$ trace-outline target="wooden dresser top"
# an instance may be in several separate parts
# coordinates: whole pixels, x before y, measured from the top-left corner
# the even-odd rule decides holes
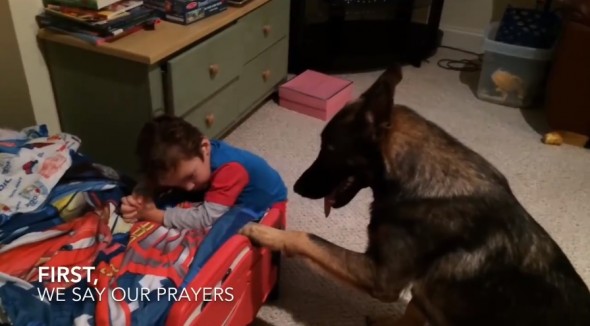
[[[229,7],[224,11],[188,25],[183,25],[166,21],[160,22],[154,30],[144,30],[133,33],[113,42],[96,46],[71,36],[44,29],[39,30],[38,37],[43,40],[64,44],[96,52],[114,56],[151,65],[196,42],[221,29],[254,10],[272,0],[252,0],[247,4],[241,7]]]

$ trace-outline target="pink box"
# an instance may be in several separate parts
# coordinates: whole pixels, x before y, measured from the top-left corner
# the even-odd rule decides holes
[[[347,80],[327,75],[311,70],[307,70],[279,87],[279,105],[291,110],[326,121],[331,119],[352,97],[353,85],[352,81]]]

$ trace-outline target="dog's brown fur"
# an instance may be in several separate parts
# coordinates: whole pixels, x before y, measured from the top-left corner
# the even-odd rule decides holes
[[[295,192],[310,199],[330,198],[333,209],[345,206],[361,188],[370,187],[373,192],[370,223],[368,228],[369,244],[365,253],[353,252],[309,233],[297,231],[284,231],[256,224],[248,224],[240,232],[262,246],[288,254],[307,258],[331,275],[385,302],[397,301],[403,289],[411,287],[412,299],[404,316],[398,321],[399,325],[423,325],[427,322],[432,326],[462,325],[590,325],[590,291],[560,248],[549,235],[523,208],[513,194],[505,177],[491,164],[444,131],[409,108],[393,104],[393,93],[401,78],[401,69],[397,67],[387,71],[356,101],[347,105],[327,124],[322,133],[322,146],[317,158],[294,185]],[[375,325],[389,324],[389,320],[378,320]]]

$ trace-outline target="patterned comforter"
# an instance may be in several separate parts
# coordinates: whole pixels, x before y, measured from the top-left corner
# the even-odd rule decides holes
[[[246,222],[261,218],[245,209],[237,208],[231,209],[207,235],[199,234],[192,230],[169,229],[151,222],[139,222],[131,225],[124,222],[117,211],[121,198],[130,192],[134,184],[112,169],[94,162],[77,151],[81,141],[74,136],[66,134],[50,136],[42,125],[24,130],[26,138],[14,140],[0,140],[0,315],[0,321],[4,318],[16,325],[163,325],[172,304],[182,298],[198,300],[199,290],[186,287],[211,255]],[[183,204],[178,199],[159,202],[160,207]]]

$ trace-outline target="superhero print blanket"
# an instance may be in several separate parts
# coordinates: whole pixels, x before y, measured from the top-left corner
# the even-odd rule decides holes
[[[221,245],[247,222],[262,218],[244,208],[235,207],[223,216],[206,235],[190,230],[169,229],[151,222],[139,222],[131,225],[124,222],[118,212],[121,198],[131,192],[134,182],[110,168],[94,162],[77,151],[81,141],[74,136],[66,134],[49,136],[44,125],[23,130],[24,138],[0,140],[0,184],[4,185],[0,193],[0,321],[18,325],[164,325],[170,307],[181,298],[198,300],[198,289],[192,289],[189,285],[200,269]],[[186,204],[186,197],[168,196],[157,203],[160,207]]]

